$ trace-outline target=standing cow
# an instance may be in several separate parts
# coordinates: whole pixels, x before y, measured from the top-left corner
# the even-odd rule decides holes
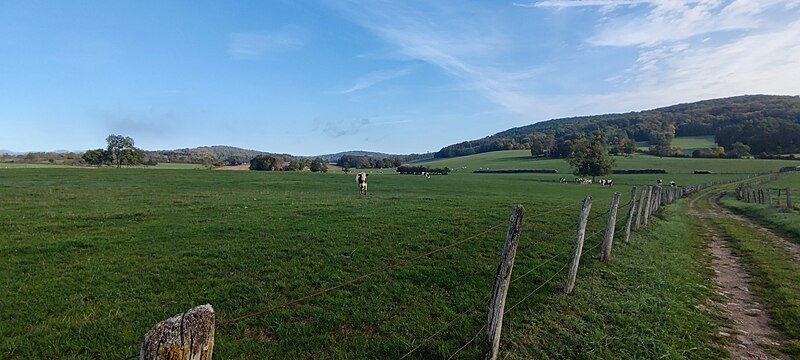
[[[360,194],[365,195],[367,194],[367,180],[368,174],[364,172],[361,172],[356,175],[356,182],[359,188]]]

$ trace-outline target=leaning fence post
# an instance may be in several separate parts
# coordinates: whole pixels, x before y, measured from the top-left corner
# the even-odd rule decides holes
[[[487,331],[482,351],[481,358],[493,360],[497,358],[498,354],[506,296],[510,283],[511,275],[520,234],[524,212],[524,207],[521,205],[515,205],[510,216],[508,229],[502,254],[501,255],[493,290],[489,310]]]
[[[644,225],[648,225],[648,220],[651,214],[651,210],[653,199],[653,197],[654,187],[650,186],[648,186],[648,191],[647,189],[648,197],[645,206],[644,216],[643,219],[643,223]]]
[[[196,360],[211,360],[214,342],[215,318],[214,310],[210,304],[194,307],[183,314],[178,314],[157,324],[146,333],[141,346],[139,360],[168,360],[173,359]]]
[[[628,243],[630,238],[632,222],[634,216],[636,201],[635,202],[637,188],[634,186],[631,191],[631,198],[629,204],[629,210],[627,219],[626,224],[624,242]]]
[[[582,209],[579,218],[577,228],[576,241],[573,250],[572,258],[565,285],[563,290],[567,295],[573,291],[577,274],[580,259],[582,252],[584,241],[586,226],[592,203],[592,196],[586,196],[584,200]]]
[[[793,206],[791,198],[791,193],[790,188],[786,188],[786,207],[789,209],[793,209]]]
[[[600,260],[604,262],[610,260],[611,252],[613,244],[613,239],[615,231],[616,221],[617,214],[620,196],[621,195],[618,191],[613,194],[611,205],[610,206],[608,219],[604,239],[601,247]]]
[[[646,187],[641,191],[639,200],[635,225],[635,230],[638,231],[641,225],[642,213],[644,206],[645,197],[646,193]]]

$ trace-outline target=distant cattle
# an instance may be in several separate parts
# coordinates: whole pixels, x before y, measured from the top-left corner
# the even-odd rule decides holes
[[[670,181],[670,185],[673,189],[674,188],[677,186],[675,181]]]
[[[559,182],[562,183],[567,183],[567,179],[563,177],[561,177],[560,179],[559,177]]]
[[[613,186],[613,180],[611,179],[601,179],[599,182],[602,188],[608,186],[609,188]]]
[[[593,182],[593,180],[588,178],[575,178],[575,182],[579,184],[592,184]]]
[[[657,185],[660,186],[664,183],[663,182],[662,179],[658,179],[657,181]]]
[[[356,182],[359,188],[360,194],[366,195],[367,193],[367,180],[368,174],[364,172],[363,172],[356,174]]]

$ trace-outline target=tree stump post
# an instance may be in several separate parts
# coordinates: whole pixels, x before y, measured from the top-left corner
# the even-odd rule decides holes
[[[584,242],[586,226],[592,203],[592,196],[586,196],[584,200],[582,209],[580,213],[577,226],[576,241],[573,249],[572,258],[566,281],[563,289],[564,293],[568,294],[572,292],[574,288],[579,264]]]
[[[188,360],[211,360],[214,342],[215,320],[214,310],[210,304],[194,307],[183,314],[178,314],[157,324],[146,333],[141,346],[139,360],[171,360],[175,359]]]
[[[616,219],[617,215],[620,196],[620,192],[614,192],[609,210],[609,214],[604,239],[601,247],[600,260],[606,262],[610,260],[613,243],[613,239],[615,232]]]
[[[521,205],[515,205],[510,216],[508,229],[503,250],[500,259],[489,308],[487,331],[482,350],[481,359],[492,360],[496,359],[498,355],[506,297],[510,283],[514,260],[518,245],[524,213],[524,207]]]
[[[627,218],[626,223],[624,241],[625,243],[629,243],[630,236],[633,219],[635,211],[636,203],[636,194],[637,188],[634,186],[631,191],[631,198],[629,204],[629,209]]]

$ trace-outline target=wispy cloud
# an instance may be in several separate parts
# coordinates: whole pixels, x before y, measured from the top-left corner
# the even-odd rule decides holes
[[[404,68],[392,70],[373,72],[359,77],[352,86],[346,89],[338,91],[339,94],[347,94],[368,88],[380,83],[404,76],[410,73],[414,70],[414,67],[407,67]]]
[[[242,32],[229,34],[227,52],[233,59],[252,59],[257,58],[266,53],[280,51],[292,50],[302,47],[305,42],[305,33],[303,29],[292,26],[288,26],[281,30],[272,32]]]
[[[372,123],[369,118],[364,117],[352,120],[336,120],[316,121],[315,127],[322,133],[333,138],[340,138],[346,136],[356,135],[368,129]]]

